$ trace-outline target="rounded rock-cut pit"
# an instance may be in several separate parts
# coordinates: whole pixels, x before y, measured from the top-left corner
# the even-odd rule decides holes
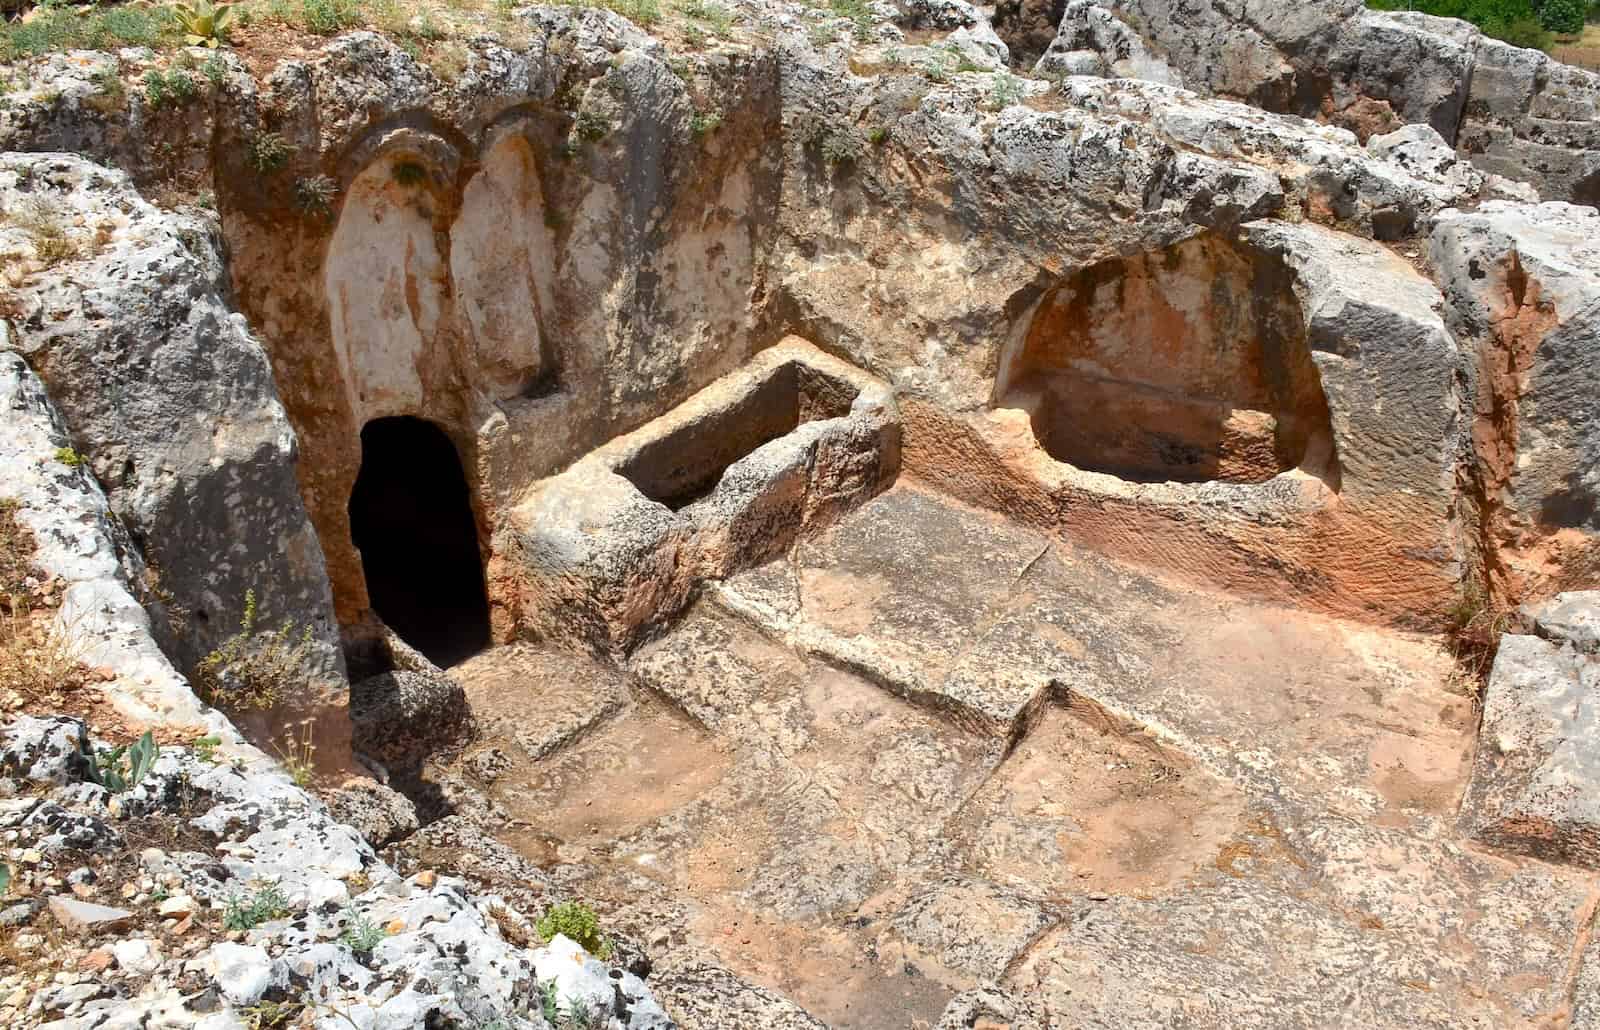
[[[1333,483],[1337,477],[1327,403],[1306,340],[1305,323],[1293,290],[1293,277],[1279,259],[1213,236],[1202,236],[1162,251],[1101,263],[1077,272],[1047,291],[1003,370],[998,392],[1001,405],[1027,410],[1040,445],[1059,462],[1136,481],[1257,483],[1300,467]]]

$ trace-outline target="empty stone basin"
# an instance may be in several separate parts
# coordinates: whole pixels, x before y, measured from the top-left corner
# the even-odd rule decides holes
[[[522,628],[604,650],[627,649],[644,631],[682,610],[696,582],[725,577],[783,552],[808,528],[826,524],[874,495],[895,478],[899,463],[899,416],[886,385],[797,338],[788,338],[654,421],[601,447],[561,474],[538,483],[511,515],[499,552],[520,556],[517,621]]]

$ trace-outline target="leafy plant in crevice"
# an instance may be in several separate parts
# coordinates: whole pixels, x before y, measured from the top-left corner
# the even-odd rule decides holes
[[[11,870],[8,863],[0,861],[0,898],[3,898],[8,892],[11,879]]]
[[[143,780],[159,755],[159,748],[150,731],[146,731],[135,744],[95,752],[88,747],[81,753],[86,762],[86,779],[114,794],[126,792]]]
[[[202,72],[213,86],[220,88],[225,80],[228,69],[226,63],[217,55],[212,55],[202,67]]]
[[[578,112],[575,119],[574,128],[579,139],[588,142],[594,142],[604,139],[610,132],[612,128],[610,120],[600,113],[586,109]]]
[[[277,631],[257,631],[257,599],[253,588],[246,591],[239,632],[200,660],[193,678],[198,694],[207,702],[221,706],[248,709],[269,709],[307,683],[307,666],[313,634],[309,625],[297,632],[294,622],[286,622]]]
[[[565,936],[579,945],[596,958],[605,959],[610,954],[610,946],[600,934],[597,915],[592,909],[580,902],[564,902],[552,906],[537,922],[536,929],[542,940],[547,943],[558,934]]]
[[[258,174],[268,175],[276,172],[284,167],[297,148],[280,134],[275,132],[257,134],[250,142],[247,149],[247,158],[251,166]]]
[[[994,74],[991,89],[987,98],[989,106],[995,110],[1001,110],[1020,102],[1023,96],[1022,80],[1008,72],[1001,71]]]
[[[554,979],[539,983],[541,1014],[545,1021],[552,1026],[556,1026],[560,1012],[558,988]]]
[[[306,215],[314,217],[329,218],[332,214],[332,202],[338,191],[337,185],[331,177],[324,175],[298,178],[295,182],[295,196],[297,205]]]
[[[359,956],[369,956],[373,951],[387,936],[387,932],[380,926],[374,923],[364,915],[358,913],[351,916],[345,929],[339,937],[339,942]]]
[[[839,131],[826,134],[820,142],[820,152],[825,162],[832,166],[849,165],[860,159],[864,152],[860,141],[854,134],[847,131]]]
[[[143,75],[144,96],[147,103],[152,109],[158,110],[164,107],[181,105],[192,99],[198,91],[193,79],[184,69],[174,69],[165,73],[156,69],[150,69]]]
[[[80,453],[70,446],[56,448],[53,454],[54,460],[64,465],[75,468],[85,464],[86,460]]]
[[[197,760],[209,764],[214,764],[216,760],[216,750],[221,744],[220,737],[213,735],[199,736],[190,742],[190,746]]]
[[[277,884],[266,884],[247,897],[236,894],[230,897],[224,905],[223,920],[223,929],[231,931],[247,931],[265,922],[289,915],[287,898]]]

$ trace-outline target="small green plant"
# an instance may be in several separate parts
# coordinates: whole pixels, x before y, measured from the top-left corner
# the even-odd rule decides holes
[[[122,746],[94,753],[86,749],[82,754],[87,762],[86,779],[114,794],[126,792],[138,784],[148,773],[159,754],[159,748],[149,730],[134,745]]]
[[[9,864],[4,862],[0,862],[0,897],[4,897],[8,892],[11,879],[11,870]]]
[[[332,202],[338,191],[337,185],[332,178],[325,175],[298,178],[295,183],[295,191],[296,203],[305,214],[314,217],[332,217]]]
[[[301,20],[308,31],[320,35],[332,35],[359,24],[361,20],[361,13],[357,4],[349,0],[302,0]]]
[[[213,764],[216,760],[216,750],[221,744],[221,739],[214,735],[208,735],[195,738],[190,744],[196,759],[207,764]]]
[[[172,6],[173,13],[184,32],[184,42],[190,45],[202,45],[213,49],[226,42],[229,27],[235,11],[233,3],[213,3],[209,0],[193,0],[193,3],[177,3]]]
[[[125,95],[125,90],[119,68],[114,64],[109,64],[96,71],[92,77],[96,91],[96,95],[118,103]]]
[[[809,26],[808,36],[813,46],[820,47],[826,47],[838,41],[838,34],[833,23],[823,22]]]
[[[851,133],[842,131],[828,133],[823,139],[820,146],[822,157],[830,165],[844,165],[854,163],[863,155],[863,149],[859,140]]]
[[[872,128],[868,133],[868,141],[874,146],[881,146],[888,141],[890,134],[890,130],[885,126],[880,125]]]
[[[837,16],[848,19],[851,23],[852,33],[862,42],[871,41],[874,25],[872,13],[866,0],[830,0],[831,11]]]
[[[294,693],[306,681],[305,669],[312,640],[310,625],[297,632],[293,622],[286,623],[277,631],[257,631],[258,608],[254,589],[246,592],[240,631],[202,659],[195,669],[194,684],[201,697],[210,703],[243,709],[271,709],[284,696]]]
[[[541,1014],[546,1022],[553,1026],[557,1024],[559,1017],[559,997],[557,985],[555,979],[539,983]]]
[[[996,72],[994,76],[988,100],[991,107],[997,111],[1021,102],[1023,94],[1022,82],[1019,78],[1007,72]]]
[[[566,1016],[560,1025],[560,1030],[592,1030],[597,1024],[597,1017],[586,1002],[580,999],[569,998],[567,1002],[567,1009]]]
[[[577,115],[575,121],[575,129],[579,138],[585,141],[593,142],[603,139],[610,133],[612,126],[608,118],[597,112],[590,110],[582,110]]]
[[[202,67],[202,72],[213,87],[220,87],[225,80],[227,72],[227,64],[216,54],[210,56]]]
[[[278,884],[266,884],[247,897],[235,894],[225,903],[223,917],[223,929],[231,931],[247,931],[265,922],[287,916],[289,912],[286,898]]]
[[[359,956],[367,956],[388,936],[385,930],[361,914],[354,914],[348,921],[346,928],[340,936],[338,941]]]
[[[264,1000],[239,1010],[244,1019],[245,1030],[286,1030],[299,1017],[306,1007],[304,1002],[296,1000],[277,1002]]]
[[[276,172],[285,166],[297,148],[278,133],[271,132],[260,134],[253,138],[248,147],[247,155],[250,164],[258,174],[268,175]]]
[[[86,460],[80,453],[70,446],[56,448],[53,456],[56,461],[67,466],[76,468],[85,464]]]
[[[195,96],[198,91],[193,79],[186,70],[174,69],[165,73],[155,69],[149,69],[143,77],[145,101],[155,110],[169,105],[176,106],[187,102]]]
[[[394,163],[391,168],[391,176],[396,183],[408,189],[415,188],[422,185],[427,181],[428,173],[423,165],[415,161],[403,160]]]
[[[689,18],[708,24],[713,32],[719,36],[727,36],[731,30],[733,19],[731,11],[717,4],[709,3],[704,0],[685,0],[678,8]]]
[[[694,134],[698,136],[707,134],[715,131],[720,127],[722,120],[720,113],[716,112],[698,112],[691,121],[691,127]]]
[[[597,958],[604,959],[609,956],[610,947],[600,934],[597,915],[591,908],[579,902],[564,902],[552,906],[536,924],[536,929],[541,939],[547,943],[558,934],[566,936]]]

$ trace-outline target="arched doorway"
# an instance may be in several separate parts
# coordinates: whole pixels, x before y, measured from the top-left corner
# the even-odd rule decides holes
[[[403,416],[374,419],[362,429],[362,463],[349,503],[353,541],[361,553],[371,605],[392,630],[438,665],[447,667],[477,652],[489,643],[489,615],[481,560],[467,486],[455,447],[438,427],[421,419]]]

